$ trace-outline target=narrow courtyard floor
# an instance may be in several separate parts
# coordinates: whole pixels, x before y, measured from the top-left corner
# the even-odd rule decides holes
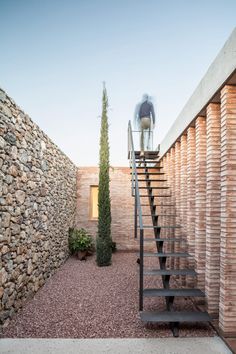
[[[84,338],[138,338],[173,337],[168,325],[152,325],[146,326],[140,321],[138,307],[138,268],[136,254],[118,252],[113,255],[113,266],[100,268],[96,266],[95,256],[90,257],[85,261],[80,261],[72,256],[56,273],[38,292],[33,299],[29,300],[10,322],[3,335],[6,338]],[[216,332],[207,324],[182,324],[180,328],[180,337],[195,337],[214,336]],[[145,303],[145,309],[164,309],[164,301],[154,299]],[[176,308],[188,310],[193,309],[193,303],[189,300],[176,301]]]

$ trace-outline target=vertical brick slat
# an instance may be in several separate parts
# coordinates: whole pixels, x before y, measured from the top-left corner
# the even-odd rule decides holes
[[[187,229],[186,231],[187,223],[187,135],[183,135],[182,134],[180,144],[181,142],[180,153],[180,205],[180,223],[182,227],[181,230],[181,237],[185,239],[187,238]],[[180,264],[181,268],[185,268],[186,266],[186,260],[187,259],[184,258],[180,259]],[[181,243],[181,251],[185,252],[186,250],[187,252],[186,246],[185,242]],[[185,276],[181,277],[182,281],[182,284],[185,284]]]
[[[192,257],[188,261],[190,268],[194,268],[194,264],[195,246],[195,161],[196,157],[195,142],[195,127],[189,127],[187,131],[187,231],[188,251]],[[187,284],[190,286],[194,284],[194,280],[191,278],[187,278]]]
[[[173,146],[170,151],[170,168],[169,172],[170,172],[169,184],[171,192],[170,204],[174,205],[169,208],[171,214],[175,215],[175,149]],[[171,245],[171,252],[174,252],[175,250],[175,243],[172,242]],[[173,270],[174,266],[174,260],[172,257],[171,262],[171,267]],[[170,217],[170,222],[174,224],[176,221],[175,222],[175,217],[171,218]],[[173,236],[175,236],[175,230],[173,230]]]
[[[166,171],[165,180],[166,178],[168,182],[170,178],[170,152],[168,152],[166,156]],[[166,251],[167,252],[171,252],[171,244],[168,242],[167,242],[165,247]],[[165,216],[166,221],[166,225],[171,224],[171,218],[169,216]],[[166,207],[165,210],[166,210],[165,214],[170,215],[171,213],[171,207]],[[167,266],[170,267],[170,259],[167,259]],[[171,194],[171,188],[167,190],[168,195],[169,194]],[[166,186],[169,186],[167,185],[169,184],[165,183]],[[169,204],[171,201],[169,200]]]
[[[220,174],[221,154],[220,131],[220,104],[210,103],[207,108],[207,119],[206,123],[207,137],[207,177],[206,200],[206,264],[205,287],[207,303],[207,308],[210,315],[215,318],[219,316],[219,299],[220,277],[220,233],[221,223],[220,219],[221,215],[221,200],[220,202],[221,194],[221,185]]]
[[[176,220],[174,225],[180,225],[180,143],[178,140],[175,144],[175,196],[176,216]],[[177,256],[175,259],[175,268],[179,270],[180,260]],[[175,247],[175,252],[179,252],[180,250],[180,246],[179,242],[176,242]],[[176,237],[180,236],[181,232],[180,229],[176,228],[175,231],[175,235]]]
[[[166,160],[167,158],[165,154],[161,162],[161,166],[163,167],[162,172],[166,173],[167,166],[166,164]],[[160,216],[158,218],[158,224],[161,225],[165,226],[165,218],[164,218]],[[165,202],[165,198],[159,198],[161,199],[155,198],[155,201],[158,205],[161,202]],[[161,230],[161,237],[165,237],[166,233],[166,229],[165,228]],[[166,208],[162,206],[160,214],[162,214],[162,215],[166,213]],[[162,190],[161,193],[158,190],[158,192],[154,190],[153,189],[153,194],[158,194],[162,194]],[[155,186],[161,185],[155,183]],[[152,185],[154,185],[153,183]]]
[[[206,249],[206,119],[203,117],[198,117],[196,120],[196,173],[195,190],[196,194],[195,199],[195,254],[196,270],[198,274],[197,281],[198,287],[204,291],[205,285],[205,271]]]
[[[226,336],[236,335],[236,260],[236,179],[236,86],[225,86],[221,92],[221,244],[220,263],[221,267],[220,272],[220,303],[219,322],[220,328]]]

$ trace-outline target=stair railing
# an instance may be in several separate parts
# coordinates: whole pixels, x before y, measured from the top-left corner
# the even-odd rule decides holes
[[[128,155],[130,162],[130,166],[132,169],[132,194],[135,198],[134,223],[134,237],[137,238],[138,234],[138,224],[137,222],[139,217],[140,244],[140,256],[139,260],[140,262],[139,285],[139,310],[142,311],[143,309],[143,286],[144,288],[143,279],[143,274],[144,244],[143,240],[144,232],[142,215],[142,211],[140,197],[138,182],[138,178],[136,164],[136,159],[135,155],[133,139],[131,121],[129,121],[128,126]]]

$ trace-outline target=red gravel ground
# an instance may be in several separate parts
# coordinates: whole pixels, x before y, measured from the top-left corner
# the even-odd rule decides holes
[[[71,257],[57,272],[38,292],[33,299],[27,302],[24,306],[12,320],[4,332],[4,337],[16,337],[20,338],[27,337],[50,338],[87,338],[130,337],[171,337],[172,333],[167,325],[151,325],[147,327],[140,321],[138,307],[138,266],[136,262],[137,256],[132,253],[114,253],[112,266],[100,268],[96,266],[95,257],[89,257],[85,263]],[[180,336],[210,336],[215,334],[208,324],[202,325],[197,324],[187,325],[180,326]],[[146,300],[145,309],[164,309],[164,303],[159,300]],[[181,300],[181,303],[177,303],[177,308],[191,309],[193,306],[190,300]]]

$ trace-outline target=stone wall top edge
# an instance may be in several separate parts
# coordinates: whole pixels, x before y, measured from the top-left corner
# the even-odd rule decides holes
[[[10,101],[13,106],[18,110],[25,116],[27,117],[32,124],[36,127],[38,131],[40,131],[47,141],[48,140],[66,159],[75,167],[73,168],[77,168],[76,164],[67,156],[55,142],[53,142],[51,138],[39,127],[37,123],[35,123],[31,117],[19,106],[16,103],[7,93],[0,85],[0,94],[1,92],[6,95],[6,99]]]
[[[215,59],[206,72],[206,73],[180,113],[165,136],[161,143],[160,155],[162,158],[170,148],[186,129],[194,120],[213,97],[227,81],[236,70],[236,29],[235,27],[230,36],[220,51]],[[223,70],[221,69],[223,64]]]

